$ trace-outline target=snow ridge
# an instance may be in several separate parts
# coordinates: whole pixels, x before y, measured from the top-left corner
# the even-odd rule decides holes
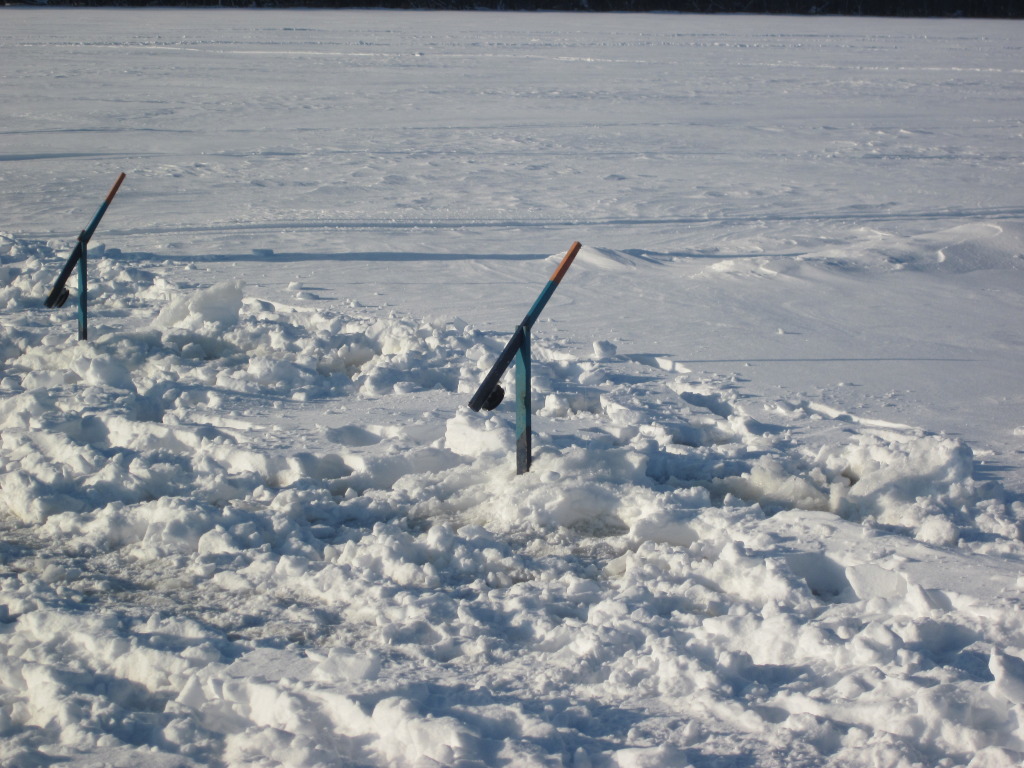
[[[63,255],[59,246],[3,235],[0,295],[0,473],[3,570],[0,574],[0,759],[7,766],[36,766],[39,754],[81,765],[461,765],[684,766],[746,756],[758,765],[1010,765],[1023,750],[1024,631],[1019,614],[1022,507],[995,482],[975,479],[970,447],[955,439],[854,416],[808,401],[768,402],[753,414],[737,378],[694,373],[667,357],[620,354],[614,342],[599,340],[587,356],[542,336],[535,342],[536,454],[533,473],[513,476],[513,420],[504,410],[475,415],[463,404],[505,340],[452,318],[424,320],[353,305],[344,312],[310,303],[288,306],[249,294],[243,280],[173,282],[155,257],[96,248],[93,341],[79,344],[38,302]],[[592,257],[622,267],[623,260],[596,251]]]

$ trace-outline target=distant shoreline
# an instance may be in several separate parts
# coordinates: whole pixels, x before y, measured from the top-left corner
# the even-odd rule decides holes
[[[155,0],[23,0],[19,2],[6,2],[8,6],[62,7],[157,7],[258,9],[263,8],[440,10],[475,11],[549,11],[595,13],[673,13],[838,16],[922,18],[1024,18],[1024,0],[899,0],[895,2],[880,0],[377,0],[373,2],[362,0],[183,0],[176,2]]]

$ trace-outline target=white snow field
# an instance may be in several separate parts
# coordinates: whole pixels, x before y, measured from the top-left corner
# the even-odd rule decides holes
[[[1024,761],[1024,22],[1008,21],[344,11],[1,9],[0,14],[0,729],[0,764],[6,768],[569,766],[573,768],[1005,767]],[[534,469],[515,476],[513,404],[475,414],[466,403],[573,240],[585,245],[533,331]],[[42,305],[73,244],[121,170],[128,175],[89,246],[90,340],[78,342],[74,296],[59,310]]]

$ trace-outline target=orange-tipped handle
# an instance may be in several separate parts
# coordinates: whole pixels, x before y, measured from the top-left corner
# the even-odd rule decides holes
[[[118,191],[119,188],[126,177],[126,173],[121,172],[105,199],[104,203],[109,204]]]
[[[574,259],[581,247],[581,243],[577,241],[572,244],[561,262],[549,280],[557,284],[560,282],[571,265]]]

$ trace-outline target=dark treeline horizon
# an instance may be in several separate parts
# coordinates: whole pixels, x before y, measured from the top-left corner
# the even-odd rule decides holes
[[[665,12],[715,14],[723,13],[950,18],[1024,18],[1024,0],[175,0],[29,0],[20,5],[95,7],[196,7],[251,8],[329,8],[542,11],[646,13]]]

